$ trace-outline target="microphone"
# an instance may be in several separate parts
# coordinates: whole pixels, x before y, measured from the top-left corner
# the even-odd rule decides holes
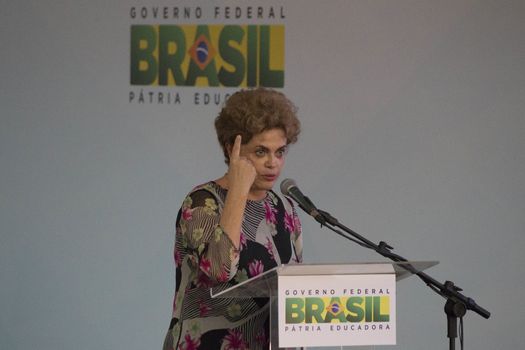
[[[319,212],[315,206],[301,191],[297,186],[295,180],[288,178],[282,181],[280,185],[280,189],[283,194],[292,198],[296,202],[297,202],[300,208],[313,217],[321,224],[325,224],[326,220]]]

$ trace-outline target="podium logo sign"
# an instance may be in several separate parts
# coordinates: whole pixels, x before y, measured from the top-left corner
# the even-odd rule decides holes
[[[279,276],[279,347],[310,346],[376,345],[395,344],[395,277],[392,273],[383,275],[351,275],[329,276]]]

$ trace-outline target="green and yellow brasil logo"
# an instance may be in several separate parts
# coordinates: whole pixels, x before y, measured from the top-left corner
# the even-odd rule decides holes
[[[338,323],[344,323],[349,322],[353,323],[366,322],[388,322],[390,319],[390,296],[352,296],[350,297],[287,297],[285,300],[285,321],[287,324]]]
[[[132,85],[169,86],[226,87],[248,87],[261,86],[279,88],[284,87],[284,25],[131,25],[131,32],[130,79]]]

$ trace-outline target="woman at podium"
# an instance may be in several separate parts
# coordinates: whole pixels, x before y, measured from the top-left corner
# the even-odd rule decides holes
[[[164,343],[164,350],[227,349],[267,349],[269,345],[269,306],[267,298],[224,299],[211,299],[210,287],[230,287],[282,264],[302,262],[302,240],[300,223],[292,202],[272,190],[284,166],[288,147],[297,141],[300,130],[300,123],[296,114],[297,109],[284,94],[270,89],[259,88],[236,92],[228,99],[215,121],[217,136],[228,167],[226,174],[217,179],[195,187],[185,198],[177,216],[175,248],[176,286],[172,318]]]

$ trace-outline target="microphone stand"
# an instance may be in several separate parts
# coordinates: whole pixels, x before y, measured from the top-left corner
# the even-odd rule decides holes
[[[447,316],[447,336],[449,339],[449,350],[455,350],[455,340],[458,334],[457,329],[457,321],[460,317],[461,330],[460,339],[461,346],[463,346],[463,317],[468,309],[477,313],[486,319],[490,318],[490,312],[477,305],[473,299],[459,292],[463,290],[450,281],[447,281],[443,284],[439,282],[425,273],[418,271],[410,264],[400,264],[400,266],[418,276],[428,287],[447,300],[444,309]],[[325,211],[317,209],[318,215],[312,215],[321,225],[321,227],[325,226],[336,233],[366,248],[371,249],[383,256],[390,259],[395,262],[409,262],[406,258],[392,252],[393,247],[381,240],[378,245],[374,243],[342,224],[335,218]],[[305,197],[312,205],[315,208],[309,198]]]

